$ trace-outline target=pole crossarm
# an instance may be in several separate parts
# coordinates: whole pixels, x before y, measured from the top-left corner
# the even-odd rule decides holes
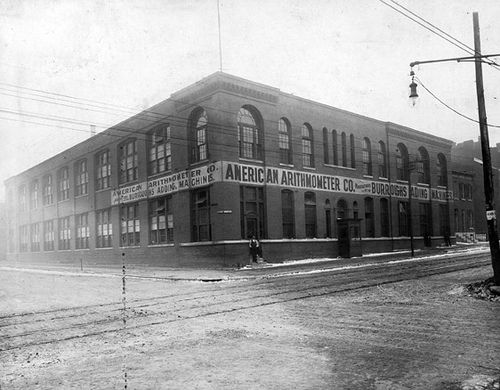
[[[496,57],[500,56],[500,54],[490,54],[486,55],[472,56],[441,59],[432,60],[416,61],[410,63],[410,67],[421,64],[433,63],[444,62],[456,61],[459,62],[463,60],[473,60],[491,57]]]

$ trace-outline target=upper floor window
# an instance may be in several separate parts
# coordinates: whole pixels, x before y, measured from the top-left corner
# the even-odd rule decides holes
[[[445,156],[441,153],[439,153],[437,157],[437,165],[438,181],[438,185],[443,186],[447,186],[448,182],[447,167],[447,161]]]
[[[104,150],[96,155],[96,190],[102,190],[110,187],[111,169],[110,157],[109,150]]]
[[[257,115],[251,112],[249,107],[242,107],[239,112],[237,117],[238,127],[238,136],[240,157],[254,159],[262,159],[262,131]]]
[[[31,184],[30,193],[30,208],[34,210],[38,208],[39,190],[39,184],[38,180],[34,180]]]
[[[62,167],[58,172],[58,201],[61,201],[69,199],[69,168],[67,167]]]
[[[26,211],[27,209],[27,193],[26,195],[27,190],[26,189],[26,185],[21,185],[18,190],[18,198],[19,210],[22,211]]]
[[[278,135],[279,139],[280,159],[280,163],[287,164],[292,164],[291,138],[290,131],[291,133],[291,127],[287,119],[281,118],[278,123]]]
[[[50,174],[43,177],[42,182],[43,189],[42,190],[42,195],[43,203],[44,205],[48,205],[53,203],[53,194],[54,190],[53,185],[52,174],[51,176]]]
[[[171,129],[169,124],[165,124],[153,130],[148,136],[148,171],[149,175],[153,175],[172,170],[171,161]]]
[[[347,141],[346,134],[347,133],[343,132],[341,134],[341,143],[342,165],[343,167],[347,167]]]
[[[332,130],[332,155],[333,159],[332,163],[335,165],[338,165],[338,147],[337,132],[336,130]]]
[[[383,141],[379,141],[378,146],[378,176],[381,177],[386,178],[388,177],[387,172],[387,160],[386,147],[384,142]]]
[[[325,128],[323,128],[323,146],[324,162],[325,164],[329,164],[330,162],[329,155],[328,130]]]
[[[84,195],[88,193],[88,181],[89,179],[87,167],[87,160],[79,160],[75,165],[75,196]]]
[[[418,150],[419,155],[417,163],[418,182],[423,183],[430,184],[430,170],[429,155],[427,151],[424,147],[420,147]]]
[[[208,159],[208,152],[207,133],[208,119],[205,109],[198,108],[193,112],[189,127],[190,127],[189,142],[191,150],[191,162],[195,162],[202,161]]]
[[[119,148],[120,176],[120,183],[126,183],[132,181],[137,180],[138,176],[138,161],[137,144],[137,140],[131,139],[121,144]]]
[[[305,122],[302,127],[301,133],[302,137],[302,161],[304,167],[314,167],[313,141],[313,134],[312,129],[310,125]]]
[[[351,168],[356,168],[356,164],[355,149],[355,139],[353,134],[351,134],[350,137],[350,152],[351,164]]]
[[[370,140],[366,137],[364,137],[362,143],[362,152],[363,170],[363,174],[365,175],[369,175],[371,176],[373,174],[372,169],[372,164],[371,145]]]
[[[401,142],[396,149],[396,175],[398,180],[408,180],[409,176],[409,158],[407,148]]]

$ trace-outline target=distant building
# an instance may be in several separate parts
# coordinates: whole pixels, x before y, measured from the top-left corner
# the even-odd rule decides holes
[[[218,72],[173,94],[170,98],[6,181],[9,210],[9,259],[20,260],[108,263],[119,262],[124,253],[128,262],[177,266],[234,265],[248,262],[248,238],[254,235],[262,240],[265,258],[270,261],[314,257],[336,257],[339,253],[339,227],[343,221],[354,221],[349,235],[361,242],[362,253],[387,251],[409,247],[412,234],[415,247],[442,244],[444,235],[454,233],[450,212],[453,208],[451,196],[451,141],[389,122],[384,122],[284,93],[278,89]]]
[[[0,203],[0,260],[5,260],[6,258],[7,248],[8,234],[8,230],[7,211],[5,203]]]
[[[455,205],[454,211],[456,230],[460,239],[463,233],[475,232],[479,239],[486,239],[487,229],[483,171],[481,145],[479,141],[470,140],[455,145],[452,149],[453,189]],[[493,175],[493,183],[496,211],[497,219],[500,214],[500,143],[490,149]]]

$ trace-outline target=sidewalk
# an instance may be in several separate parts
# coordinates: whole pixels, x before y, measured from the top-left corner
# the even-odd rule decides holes
[[[264,262],[248,265],[242,268],[187,268],[155,267],[131,265],[125,269],[126,278],[161,279],[175,281],[189,281],[212,282],[235,280],[252,279],[296,273],[318,272],[353,267],[367,267],[388,262],[417,260],[434,256],[445,256],[455,253],[475,253],[489,250],[487,243],[471,245],[455,245],[451,247],[440,247],[414,251],[415,255],[412,260],[409,250],[389,253],[367,254],[361,257],[349,258],[323,258],[296,260],[279,263],[270,263]],[[26,272],[56,274],[62,274],[76,276],[114,277],[123,277],[123,268],[119,266],[91,266],[47,265],[34,264],[23,267],[7,263],[0,263],[0,270],[22,270]]]

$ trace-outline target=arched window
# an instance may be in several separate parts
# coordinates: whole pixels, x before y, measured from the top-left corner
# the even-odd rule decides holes
[[[282,218],[283,238],[295,238],[295,227],[294,212],[295,214],[294,205],[294,195],[293,191],[289,190],[281,190],[282,212]]]
[[[339,199],[337,203],[337,219],[343,219],[348,218],[348,211],[347,202],[343,199]]]
[[[396,151],[396,175],[398,180],[404,180],[408,181],[409,175],[409,158],[407,149],[405,145],[401,143],[398,143]]]
[[[332,224],[331,211],[331,207],[330,200],[326,198],[325,205],[325,215],[326,233],[326,237],[331,238],[332,236]]]
[[[261,121],[256,109],[246,106],[240,109],[237,119],[238,125],[238,139],[239,143],[240,157],[260,160],[263,158],[262,153],[263,146]]]
[[[351,168],[356,168],[356,164],[355,149],[355,141],[354,136],[352,133],[350,136],[350,152],[351,164]]]
[[[307,238],[312,238],[317,237],[316,228],[316,198],[314,192],[306,192],[304,195],[305,222],[305,233]]]
[[[323,146],[324,162],[325,164],[329,164],[330,163],[329,156],[328,136],[328,130],[324,126],[323,131]]]
[[[280,163],[287,164],[292,164],[291,138],[291,127],[289,121],[285,118],[281,118],[278,123],[279,148],[280,150]]]
[[[388,237],[390,233],[389,232],[390,223],[389,220],[389,204],[388,199],[384,198],[380,198],[380,235],[383,237]]]
[[[365,231],[366,237],[374,237],[375,235],[374,217],[373,206],[373,198],[367,197],[366,197],[364,201],[365,211]]]
[[[445,156],[441,153],[439,153],[437,157],[437,165],[438,181],[438,185],[440,186],[444,186],[446,187],[448,183],[447,166],[447,161]]]
[[[333,162],[331,162],[335,165],[338,165],[338,147],[337,132],[336,130],[332,130],[332,146],[333,158]]]
[[[302,138],[302,147],[303,167],[314,167],[313,141],[313,134],[312,129],[310,125],[305,122],[302,127],[302,132],[301,130]]]
[[[424,147],[420,147],[418,150],[419,155],[417,164],[418,182],[421,183],[430,184],[430,170],[429,155],[427,151]]]
[[[379,169],[378,172],[378,176],[381,178],[386,178],[388,177],[387,172],[387,160],[386,147],[384,142],[383,141],[379,141],[378,146],[379,147],[378,152],[378,165]]]
[[[363,174],[366,175],[372,176],[373,175],[372,168],[371,144],[369,138],[365,137],[363,138],[362,147],[362,152],[363,170]]]
[[[347,167],[347,140],[345,132],[342,132],[341,135],[341,140],[342,158],[342,165],[343,167]]]
[[[201,108],[197,108],[192,112],[189,123],[189,139],[191,162],[194,163],[208,159],[208,151],[207,134],[208,118],[205,110]]]

